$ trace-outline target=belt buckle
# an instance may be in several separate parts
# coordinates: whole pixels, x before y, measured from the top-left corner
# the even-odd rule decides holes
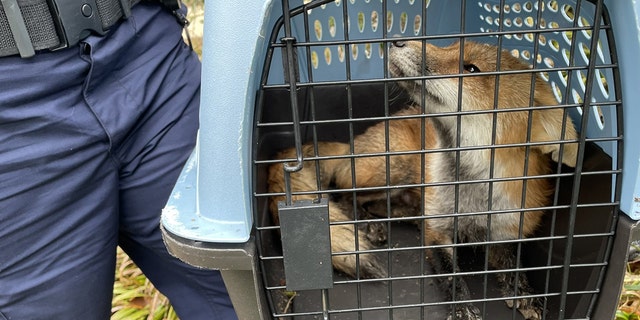
[[[106,32],[103,28],[102,23],[95,0],[47,0],[60,41],[60,45],[49,49],[53,51],[70,47],[77,44],[92,33],[96,33],[103,36]]]

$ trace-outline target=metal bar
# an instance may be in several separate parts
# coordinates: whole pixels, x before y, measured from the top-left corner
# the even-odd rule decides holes
[[[610,261],[614,250],[614,237],[618,228],[619,210],[619,205],[614,210],[610,232],[612,234],[609,238],[606,250],[604,256],[604,261]],[[616,48],[614,41],[613,35],[610,29],[605,29],[606,35],[609,42],[610,54],[610,59],[614,64],[618,64]],[[614,201],[618,202],[620,198],[622,185],[621,176],[620,172],[612,175],[616,182],[614,193]],[[616,169],[623,167],[623,151],[624,143],[616,143],[618,163],[614,164]],[[617,126],[618,136],[622,137],[622,114],[623,110],[620,106],[616,106]],[[606,268],[610,268],[608,264],[607,267],[602,268],[596,286],[597,288],[601,288],[604,284]],[[597,296],[594,296],[588,308],[587,314],[591,315],[596,306]],[[607,11],[603,9],[603,14],[602,18],[604,22],[604,26],[610,26],[611,22]],[[614,83],[620,84],[618,68],[612,69],[614,77]],[[614,94],[616,98],[621,97],[621,85],[616,85]],[[603,0],[597,2],[597,6],[604,6]]]
[[[586,143],[584,139],[580,139],[578,146],[578,158],[576,164],[576,176],[574,177],[570,212],[569,213],[569,223],[566,246],[565,247],[565,256],[564,263],[566,267],[563,271],[562,292],[565,293],[568,291],[568,285],[569,279],[571,258],[573,247],[573,241],[575,229],[578,198],[580,190],[581,175],[584,156],[585,145]],[[580,131],[584,137],[588,124],[591,104],[591,98],[593,87],[595,65],[597,54],[591,54],[589,58],[589,70],[585,85],[585,92],[583,102],[583,117]],[[597,45],[600,33],[601,18],[603,9],[601,5],[596,6],[593,25],[592,38],[590,49],[592,53],[597,52]],[[566,311],[566,293],[561,296],[559,311],[559,318],[564,318]],[[582,1],[580,0],[576,4],[574,19],[574,26],[580,18],[580,12]],[[572,47],[574,46],[577,36],[572,37]],[[572,59],[575,59],[576,54],[571,54]],[[571,52],[574,53],[573,47]]]
[[[283,11],[285,35],[281,40],[285,45],[285,54],[283,54],[284,64],[287,73],[285,78],[285,82],[288,82],[288,86],[290,93],[291,110],[293,125],[294,140],[296,152],[296,164],[292,166],[286,163],[283,166],[285,173],[286,180],[291,179],[287,173],[295,172],[301,170],[303,166],[303,161],[301,135],[300,121],[298,108],[297,81],[296,71],[298,66],[294,57],[294,50],[293,43],[297,40],[292,36],[291,23],[291,17],[288,0],[283,0]],[[291,198],[287,196],[287,204],[291,204]]]

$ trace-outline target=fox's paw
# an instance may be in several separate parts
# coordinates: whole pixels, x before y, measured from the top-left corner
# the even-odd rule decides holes
[[[356,259],[356,255],[339,255],[333,257],[333,263],[335,268],[340,271],[345,273],[354,278],[384,278],[388,275],[386,267],[386,264],[373,254],[359,254]]]
[[[365,225],[366,238],[375,246],[380,246],[386,244],[388,232],[387,225],[385,222],[370,222]]]
[[[360,255],[359,261],[360,267],[360,276],[363,278],[387,278],[388,274],[385,263],[375,255],[371,254],[366,254],[364,255]]]
[[[455,307],[451,314],[447,318],[447,320],[482,320],[481,312],[478,308],[471,304],[460,305]]]
[[[543,304],[540,298],[520,298],[522,299],[510,300],[505,301],[510,308],[516,308],[523,316],[527,320],[538,320],[542,319],[543,308]]]

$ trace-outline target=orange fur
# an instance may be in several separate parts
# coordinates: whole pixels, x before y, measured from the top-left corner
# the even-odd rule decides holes
[[[465,41],[462,63],[460,60],[461,43],[442,48],[419,41],[395,42],[390,50],[389,63],[390,74],[396,78],[412,77],[399,82],[417,104],[425,100],[426,114],[438,114],[434,117],[388,120],[388,132],[384,123],[376,124],[354,139],[353,154],[372,154],[349,159],[351,149],[348,144],[335,142],[320,142],[317,156],[347,156],[328,160],[306,161],[302,170],[291,174],[291,187],[293,192],[321,190],[329,194],[330,184],[340,189],[428,184],[438,183],[422,188],[388,189],[399,210],[372,210],[377,215],[420,215],[423,211],[429,218],[424,220],[425,245],[452,245],[454,237],[471,242],[517,239],[531,235],[536,229],[544,212],[540,209],[549,204],[552,186],[543,176],[552,172],[551,159],[574,167],[577,154],[577,143],[561,143],[557,141],[577,139],[577,134],[572,123],[560,108],[546,108],[557,104],[549,86],[537,76],[525,72],[496,75],[461,73],[461,66],[471,71],[529,70],[527,65],[503,51],[498,69],[497,47]],[[387,273],[371,254],[364,253],[356,260],[354,255],[338,255],[333,257],[333,267],[355,277],[358,267],[361,276],[384,277]],[[364,232],[358,232],[359,248],[355,247],[355,227],[349,223],[331,226],[331,243],[333,252],[368,250],[376,247]],[[449,272],[456,267],[456,262],[451,260],[452,247],[427,251],[428,256],[441,266],[436,271]],[[491,246],[490,263],[496,269],[516,268],[504,246]],[[541,311],[536,299],[521,298],[515,305],[527,319],[539,319]],[[272,165],[269,169],[269,192],[285,192],[282,165]],[[354,210],[330,201],[330,221],[350,221]],[[387,201],[387,191],[358,193],[356,201],[359,205]],[[481,319],[472,305],[466,304],[453,311],[458,319]],[[487,228],[487,215],[476,215],[453,218],[455,200],[457,212],[466,213],[500,210],[512,211],[492,214],[491,229]],[[419,106],[409,106],[395,116],[421,115]],[[464,300],[467,289],[463,281],[458,281],[456,300]],[[285,197],[273,197],[270,201],[271,213],[277,223],[277,203]],[[289,148],[277,156],[281,159],[294,159],[295,150]],[[520,278],[519,294],[530,293],[525,278]],[[313,146],[305,145],[302,150],[306,158],[315,156]],[[457,181],[462,181],[457,194],[454,187],[443,183]],[[314,198],[318,195],[296,195],[293,199]],[[398,155],[383,155],[387,152],[415,151]],[[416,199],[424,199],[424,208],[416,207]],[[506,181],[486,182],[489,178],[510,179]],[[514,294],[510,288],[505,287],[505,296]],[[458,224],[458,235],[453,235],[454,223]],[[507,276],[499,276],[500,281],[509,282]],[[483,110],[487,113],[467,113]],[[490,199],[488,189],[494,190]],[[429,78],[444,75],[451,77]],[[444,148],[450,151],[435,152]],[[321,176],[316,178],[316,168]]]

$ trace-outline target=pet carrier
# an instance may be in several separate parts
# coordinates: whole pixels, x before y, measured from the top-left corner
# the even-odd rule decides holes
[[[618,301],[630,241],[640,239],[634,220],[640,218],[640,148],[635,141],[640,134],[632,119],[640,119],[638,82],[640,70],[635,58],[640,49],[640,5],[631,1],[583,0],[272,0],[258,7],[254,1],[206,3],[201,120],[198,145],[187,163],[162,216],[163,235],[171,253],[196,267],[220,269],[240,319],[527,319],[612,319]]]

